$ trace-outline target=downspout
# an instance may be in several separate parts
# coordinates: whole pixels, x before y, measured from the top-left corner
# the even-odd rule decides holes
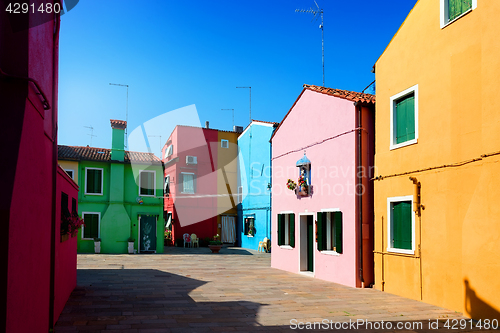
[[[52,106],[51,110],[52,134],[53,147],[52,154],[52,190],[51,235],[51,248],[50,271],[49,313],[49,332],[53,332],[54,326],[55,285],[55,267],[56,245],[56,211],[57,189],[57,159],[58,155],[57,136],[57,84],[57,58],[59,37],[60,19],[60,14],[55,13],[54,18],[53,46],[52,55]]]
[[[355,101],[355,107],[357,107],[358,114],[357,118],[358,122],[357,126],[358,130],[357,151],[357,166],[356,170],[357,178],[357,185],[354,193],[358,196],[358,208],[359,230],[358,234],[359,250],[359,276],[361,283],[361,288],[364,288],[363,265],[363,234],[362,236],[363,228],[363,199],[362,195],[358,194],[358,189],[363,187],[362,181],[362,177],[360,174],[360,168],[362,165],[362,152],[361,145],[362,135],[361,106]]]

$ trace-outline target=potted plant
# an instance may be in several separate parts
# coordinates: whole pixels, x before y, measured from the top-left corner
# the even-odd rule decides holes
[[[224,244],[220,241],[220,237],[218,233],[217,235],[215,235],[211,241],[210,241],[208,246],[212,252],[213,253],[219,253],[220,249],[222,248],[222,244]]]
[[[293,180],[289,179],[288,180],[286,185],[289,190],[294,191],[296,189],[297,185]]]
[[[164,245],[167,246],[172,246],[172,232],[168,230],[167,229],[164,233]]]
[[[135,239],[131,237],[129,237],[128,240],[128,253],[130,254],[134,254],[134,245]]]
[[[254,235],[253,227],[252,229],[251,227],[248,231],[247,235],[250,237],[253,237]]]
[[[307,196],[308,194],[308,186],[307,181],[304,176],[304,175],[301,174],[298,180],[298,187],[299,191],[298,194],[302,196]]]
[[[97,237],[95,238],[94,239],[94,249],[96,254],[100,253],[101,249],[101,239]]]

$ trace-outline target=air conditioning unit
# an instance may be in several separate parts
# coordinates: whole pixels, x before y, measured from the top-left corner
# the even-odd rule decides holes
[[[197,164],[197,157],[195,156],[186,156],[186,164]]]

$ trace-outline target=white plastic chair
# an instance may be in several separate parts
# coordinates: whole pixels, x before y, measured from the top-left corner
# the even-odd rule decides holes
[[[199,240],[195,233],[191,234],[191,246],[193,247],[197,247],[195,246],[199,247]]]

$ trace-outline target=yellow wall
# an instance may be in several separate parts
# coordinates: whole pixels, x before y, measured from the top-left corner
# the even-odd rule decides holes
[[[63,161],[59,160],[58,163],[64,170],[69,169],[73,170],[74,174],[74,178],[73,178],[76,184],[77,183],[78,185],[78,162],[74,161]]]
[[[217,180],[218,184],[217,185],[218,189],[217,193],[222,194],[228,194],[228,192],[234,195],[232,202],[229,196],[222,196],[217,198],[217,210],[218,214],[231,215],[237,215],[237,210],[235,206],[237,205],[237,161],[238,151],[237,140],[238,134],[233,132],[224,132],[218,131],[217,165],[218,171]],[[223,139],[229,141],[229,148],[221,148],[221,142]],[[219,215],[218,219],[218,223],[220,226],[221,221]],[[229,184],[229,192],[225,180],[227,178],[228,186]],[[222,171],[224,168],[225,174],[226,178],[225,178]]]
[[[374,181],[375,197],[375,288],[461,312],[476,319],[500,318],[500,203],[500,154],[481,158],[481,155],[500,151],[500,40],[498,36],[500,29],[500,1],[479,0],[476,9],[441,30],[439,0],[420,0],[414,8],[376,64],[377,101],[376,110],[376,175],[385,176],[478,159],[463,165],[401,175]],[[387,197],[413,195],[413,185],[408,176],[416,177],[421,183],[421,199],[425,209],[416,220],[416,254],[411,256],[381,255],[387,251]],[[417,84],[419,90],[418,143],[390,151],[390,97]],[[421,244],[421,258],[418,250]]]

